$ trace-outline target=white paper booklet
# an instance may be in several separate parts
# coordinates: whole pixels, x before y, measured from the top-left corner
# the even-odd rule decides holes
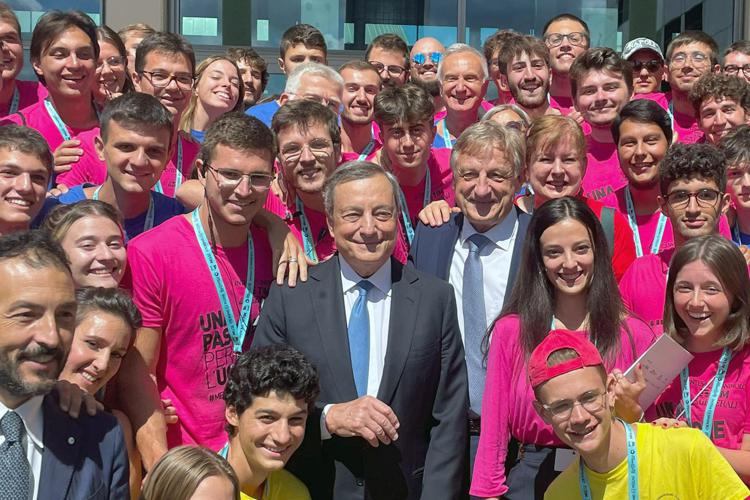
[[[639,398],[639,404],[644,410],[649,407],[664,390],[679,374],[682,369],[693,359],[692,355],[673,339],[667,335],[663,334],[646,350],[624,374],[631,382],[635,381],[635,367],[641,364],[647,386]]]

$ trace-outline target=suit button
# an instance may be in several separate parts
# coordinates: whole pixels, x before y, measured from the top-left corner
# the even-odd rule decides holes
[[[356,479],[356,485],[361,487],[364,486],[364,480],[362,479]]]

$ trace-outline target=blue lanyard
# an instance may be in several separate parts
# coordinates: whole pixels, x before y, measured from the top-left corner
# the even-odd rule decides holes
[[[639,500],[639,495],[638,467],[637,458],[637,451],[635,437],[634,433],[630,425],[620,419],[616,419],[625,427],[627,450],[628,480],[628,496],[630,500]],[[592,496],[588,479],[585,470],[585,466],[582,459],[579,462],[579,478],[580,490],[583,500],[592,500]]]
[[[371,153],[374,148],[375,144],[375,139],[374,126],[371,126],[371,141],[367,144],[358,158],[359,161],[365,161]]]
[[[637,257],[643,256],[643,249],[638,226],[633,202],[629,187],[625,187],[625,197],[628,222],[632,231]],[[660,248],[667,220],[667,217],[662,213],[660,213],[655,234],[650,251],[651,254],[657,254]]]
[[[183,181],[182,166],[183,168],[183,152],[182,139],[178,136],[177,147],[177,158],[175,187],[174,191],[175,195],[181,185]],[[164,195],[161,180],[160,179],[154,187],[154,191]]]
[[[296,197],[296,210],[299,215],[304,248],[306,256],[312,261],[317,264],[318,262],[318,258],[315,246],[315,242],[313,239],[311,227],[304,211],[304,206],[299,197]]]
[[[61,118],[59,114],[49,100],[45,98],[44,103],[47,112],[49,116],[57,128],[64,141],[68,141],[72,137],[66,125]]]
[[[143,232],[150,230],[154,227],[155,211],[153,199],[153,195],[149,195],[149,205],[144,223]],[[97,187],[92,196],[92,200],[99,200],[99,196],[102,186]]]
[[[252,236],[248,228],[248,251],[247,274],[245,285],[245,292],[243,298],[239,321],[235,321],[235,316],[216,260],[200,220],[198,209],[192,211],[191,220],[194,231],[215,286],[235,352],[242,352],[242,347],[249,323],[251,312],[254,281],[254,252]]]
[[[403,190],[399,188],[398,194],[401,207],[402,218],[408,242],[410,244],[412,243],[414,236],[414,230],[410,218],[407,204]],[[425,186],[423,200],[423,208],[431,201],[431,178],[429,169],[429,165],[425,177]]]
[[[16,85],[16,86],[13,93],[11,103],[9,109],[8,114],[14,114],[18,111],[20,99],[20,95],[17,84]]]
[[[716,405],[723,386],[728,367],[732,357],[732,352],[728,347],[724,347],[718,366],[716,374],[705,410],[704,416],[701,428],[702,432],[710,439],[713,425],[713,417]],[[682,390],[683,408],[688,425],[692,427],[689,373],[688,367],[684,367],[680,374],[680,378]]]
[[[450,135],[450,133],[447,128],[446,118],[444,118],[438,123],[442,125],[442,136],[445,144],[444,148],[445,147],[449,149],[453,149],[453,144]]]

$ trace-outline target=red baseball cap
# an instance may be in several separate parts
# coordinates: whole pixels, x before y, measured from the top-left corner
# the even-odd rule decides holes
[[[528,374],[533,389],[553,378],[584,367],[603,365],[601,356],[597,349],[587,338],[587,334],[583,332],[577,332],[566,330],[552,330],[533,351],[528,362]],[[577,357],[552,366],[548,366],[548,358],[552,353],[562,349],[571,349],[578,353]]]

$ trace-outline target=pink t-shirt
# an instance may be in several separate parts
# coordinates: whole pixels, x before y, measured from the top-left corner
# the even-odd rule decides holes
[[[53,153],[65,140],[61,133],[50,116],[44,104],[44,100],[41,100],[23,109],[17,114],[11,115],[6,118],[11,121],[19,125],[25,125],[38,131],[46,140]],[[98,134],[99,129],[98,125],[85,129],[75,129],[66,125],[66,128],[71,138],[89,130],[94,131]],[[23,120],[18,114],[23,114]]]
[[[715,409],[711,439],[717,446],[730,449],[740,449],[744,434],[750,434],[750,346],[746,346],[733,354]],[[693,403],[691,407],[691,418],[693,427],[701,428],[705,411],[713,382],[712,378],[716,375],[722,348],[711,352],[693,353],[694,359],[689,363],[690,400],[698,396],[698,391],[708,383],[707,387]],[[682,387],[679,375],[656,400],[657,416],[673,417],[682,412]]]
[[[632,95],[632,100],[639,99],[646,99],[654,101],[667,111],[669,111],[669,102],[666,94],[661,92],[655,92],[651,93],[636,93]]]
[[[350,161],[355,161],[360,159],[361,153],[353,152],[342,152],[340,164]],[[371,151],[364,160],[372,162],[376,157],[378,152],[382,146],[379,141],[376,140],[374,146]]]
[[[589,134],[586,138],[587,146],[587,168],[582,183],[582,188],[585,196],[597,200],[603,198],[626,185],[627,179],[620,168],[616,145],[612,143],[603,143],[595,141]]]
[[[18,105],[16,112],[24,109],[34,104],[43,99],[48,95],[45,87],[37,82],[31,81],[27,81],[15,80],[16,87],[18,90]],[[4,105],[0,105],[0,119],[5,117],[9,114],[13,99],[12,96],[10,101]]]
[[[180,423],[168,426],[167,440],[170,448],[182,444],[196,444],[219,450],[226,442],[223,394],[228,372],[236,358],[218,295],[190,221],[184,216],[178,216],[135,238],[128,245],[128,261],[132,276],[133,298],[143,317],[143,327],[161,329],[161,344],[156,372],[157,387],[162,398],[173,400]],[[247,244],[227,249],[218,246],[215,254],[236,318],[244,295],[248,252]],[[255,255],[255,271],[250,325],[254,325],[263,299],[267,296],[273,279],[271,272],[271,252],[265,232],[251,225]],[[244,350],[252,343],[254,326],[244,339]]]
[[[549,98],[549,103],[550,107],[554,108],[560,111],[563,116],[567,116],[568,115],[575,110],[573,101],[572,97],[562,96],[552,96],[550,93]]]
[[[533,408],[534,395],[528,380],[526,363],[520,341],[520,321],[517,315],[509,315],[496,322],[492,333],[482,407],[481,432],[470,491],[471,495],[482,497],[497,497],[506,493],[505,461],[510,437],[514,437],[521,443],[560,447],[565,446],[554,433],[552,427],[546,424]],[[632,344],[626,329],[620,328],[621,346],[614,364],[607,363],[607,371],[614,368],[625,370],[651,345],[655,338],[653,332],[642,322],[634,318],[627,318],[625,322],[632,336]],[[586,336],[587,332],[580,332],[581,336]]]
[[[445,200],[452,208],[455,204],[455,194],[453,188],[453,176],[450,161],[451,150],[446,148],[433,148],[428,159],[428,167],[431,179],[431,186],[430,201]],[[410,219],[414,230],[418,221],[418,214],[424,207],[425,179],[416,186],[401,186],[407,206]],[[401,214],[399,214],[399,233],[394,252],[394,257],[401,262],[405,263],[409,253],[409,246],[403,225]]]
[[[434,124],[446,117],[447,113],[446,109],[441,110],[435,113],[433,118]],[[494,107],[496,105],[492,103],[494,102],[488,101],[483,99],[480,105],[482,110],[486,112]]]
[[[644,255],[650,252],[659,222],[661,212],[658,211],[652,214],[636,215],[636,222]],[[606,197],[599,200],[606,206],[610,206],[620,212],[624,217],[628,217],[624,191],[627,186],[618,190]],[[670,219],[666,218],[659,251],[668,249],[674,247],[674,239]]]
[[[328,230],[325,213],[305,207],[303,209],[311,230],[311,235],[315,243],[315,248],[319,262],[326,260],[335,253],[336,247],[333,238]],[[296,204],[293,199],[290,204],[286,204],[275,194],[271,192],[268,196],[264,208],[268,211],[276,215],[285,221],[290,230],[296,237],[301,245],[304,245],[301,226],[301,217],[297,213]]]
[[[700,130],[696,116],[682,114],[673,109],[672,108],[673,120],[673,127],[674,133],[673,142],[677,142],[685,144],[691,144],[699,142],[704,136],[703,132]],[[669,103],[668,109],[672,107],[672,97],[670,93],[667,96]]]

